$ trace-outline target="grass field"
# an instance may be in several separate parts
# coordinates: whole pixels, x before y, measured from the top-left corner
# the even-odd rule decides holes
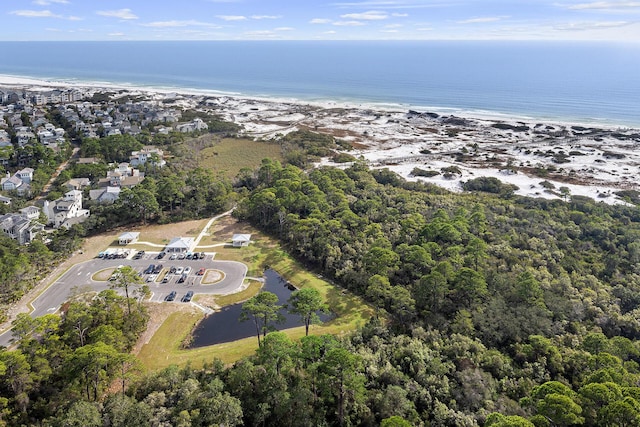
[[[229,178],[234,178],[242,168],[247,168],[256,169],[261,163],[262,159],[267,158],[278,160],[282,159],[280,144],[255,141],[248,139],[242,139],[228,138],[215,143],[213,147],[206,148],[201,151],[198,160],[199,166],[210,169],[217,173],[222,173]]]
[[[237,222],[234,218],[226,217],[215,223],[212,228],[214,240],[219,241],[235,229],[252,234],[252,245],[242,248],[220,247],[215,259],[245,262],[249,269],[248,276],[261,277],[263,269],[267,266],[275,270],[297,287],[312,287],[318,289],[325,298],[332,312],[336,314],[336,318],[324,324],[311,326],[310,333],[318,335],[323,334],[342,335],[354,330],[365,323],[374,313],[373,309],[367,305],[358,297],[333,285],[317,275],[306,270],[279,248],[276,242],[245,224]],[[190,350],[183,349],[182,345],[196,325],[204,315],[200,313],[173,313],[163,323],[147,344],[143,346],[138,356],[149,370],[157,370],[173,364],[183,365],[189,362],[193,367],[201,367],[204,363],[217,358],[228,364],[254,353],[257,347],[257,339],[253,337],[237,341]],[[257,293],[260,287],[259,283],[251,283],[248,288],[237,294],[215,298],[216,305],[222,306],[244,301]],[[283,331],[293,339],[299,339],[305,335],[304,325]]]

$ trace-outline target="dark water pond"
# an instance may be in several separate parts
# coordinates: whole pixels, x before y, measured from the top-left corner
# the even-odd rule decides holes
[[[195,348],[238,340],[256,335],[255,325],[252,320],[239,322],[242,304],[236,304],[227,307],[207,317],[200,322],[194,331],[190,348]],[[266,270],[264,274],[266,280],[262,290],[272,292],[278,296],[280,304],[285,304],[295,288],[291,287],[279,274],[272,270]],[[290,314],[283,308],[281,312],[285,318],[285,322],[273,325],[280,330],[304,325],[299,316]],[[323,322],[331,319],[331,315],[320,314],[319,316]]]

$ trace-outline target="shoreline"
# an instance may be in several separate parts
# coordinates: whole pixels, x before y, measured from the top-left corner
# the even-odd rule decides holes
[[[609,130],[624,129],[640,129],[640,123],[611,123],[611,119],[599,118],[584,118],[550,117],[543,115],[485,110],[472,110],[453,107],[415,105],[384,101],[338,100],[327,98],[312,98],[308,99],[266,94],[260,95],[244,94],[240,92],[211,89],[166,86],[144,85],[133,83],[83,80],[44,78],[16,75],[0,74],[0,88],[7,88],[18,87],[33,90],[51,90],[71,87],[84,89],[103,90],[121,90],[144,93],[149,95],[158,94],[173,94],[191,96],[218,97],[229,97],[241,100],[284,103],[301,106],[305,105],[322,108],[367,109],[385,112],[405,112],[409,111],[432,112],[441,115],[452,115],[463,118],[480,120],[530,123],[539,122],[565,126],[577,125],[587,127],[596,127]]]
[[[308,102],[299,99],[251,97],[216,92],[94,83],[71,83],[0,75],[0,86],[35,91],[45,91],[64,88],[92,91],[121,92],[117,95],[139,95],[147,101],[173,108],[200,109],[242,126],[239,137],[257,140],[276,140],[290,132],[305,130],[326,134],[346,142],[354,148],[345,152],[363,160],[372,168],[388,168],[407,180],[426,182],[454,191],[462,191],[463,182],[480,177],[493,177],[518,187],[515,194],[529,197],[567,199],[562,190],[568,190],[571,195],[585,196],[609,204],[629,204],[617,193],[621,191],[640,191],[640,184],[633,179],[640,171],[640,154],[636,151],[640,143],[640,128],[551,120],[540,120],[503,115],[463,115],[448,108],[443,115],[433,108],[423,112],[402,105],[349,103],[336,101]],[[347,165],[323,158],[319,164],[340,167]],[[430,173],[428,177],[412,175],[415,167]],[[457,170],[456,174],[447,173],[452,168]]]

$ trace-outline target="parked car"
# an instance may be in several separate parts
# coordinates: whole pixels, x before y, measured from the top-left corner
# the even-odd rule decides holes
[[[177,283],[184,283],[187,277],[187,275],[186,274],[182,274],[178,280]]]
[[[199,254],[199,258],[202,259],[206,258],[205,257],[205,253],[204,252],[200,252]]]
[[[200,268],[196,274],[199,276],[205,275],[204,274],[206,270],[203,266],[202,268]]]
[[[177,254],[173,253],[172,253],[169,258],[171,260],[175,260],[177,258]]]
[[[156,274],[152,274],[148,276],[146,281],[149,282],[154,282],[156,280],[157,276]]]
[[[182,301],[183,302],[190,302],[193,296],[193,291],[189,291],[183,296]]]
[[[164,284],[165,284],[169,282],[169,276],[167,275],[165,275],[162,281],[160,282]]]
[[[169,274],[174,274],[176,272],[176,268],[175,266],[171,266],[169,272]]]
[[[161,251],[157,256],[156,258],[158,259],[162,259],[165,257],[166,253],[163,251]]]
[[[174,290],[173,290],[166,296],[165,300],[168,301],[174,301],[177,294],[178,293]]]
[[[163,265],[161,264],[157,264],[159,265],[156,265],[153,271],[154,274],[160,274],[163,268]]]
[[[144,274],[150,274],[154,272],[155,266],[154,264],[150,264],[147,268],[147,269],[144,270]]]
[[[140,259],[145,255],[145,251],[140,251],[135,254],[137,255],[134,255],[133,259]]]
[[[177,257],[177,259],[181,260],[185,259],[186,255],[183,253],[179,253]]]
[[[183,272],[184,274],[185,275],[186,275],[190,274],[191,270],[192,270],[190,266],[186,266],[188,267],[185,267]]]
[[[193,258],[193,254],[190,252],[189,251],[186,255],[186,259],[190,260],[191,259]]]
[[[179,266],[175,268],[175,274],[179,275],[183,273],[183,267]]]

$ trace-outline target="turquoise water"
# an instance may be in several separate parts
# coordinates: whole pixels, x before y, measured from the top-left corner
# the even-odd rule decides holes
[[[495,113],[536,118],[640,126],[640,44],[521,42],[265,42],[0,42],[0,74],[4,74],[76,82],[106,82],[126,85],[227,92],[240,95],[399,105],[409,108],[438,111]]]

